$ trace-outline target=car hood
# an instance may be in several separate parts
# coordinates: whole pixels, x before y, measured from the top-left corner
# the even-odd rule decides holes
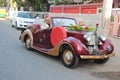
[[[86,43],[86,40],[84,39],[84,35],[89,32],[83,31],[67,31],[68,38],[69,37],[73,37],[79,39],[82,43]]]
[[[18,18],[18,20],[30,22],[35,22],[35,18],[31,19],[33,18]]]

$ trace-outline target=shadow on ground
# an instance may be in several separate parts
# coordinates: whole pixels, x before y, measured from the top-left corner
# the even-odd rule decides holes
[[[99,78],[103,78],[109,80],[120,80],[120,71],[116,72],[117,71],[111,71],[109,72],[94,72],[90,74],[93,76]]]

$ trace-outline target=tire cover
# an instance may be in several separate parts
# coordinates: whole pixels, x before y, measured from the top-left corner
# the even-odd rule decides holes
[[[54,48],[60,41],[61,41],[67,37],[67,35],[66,30],[62,27],[55,27],[52,29],[51,36],[51,43]]]

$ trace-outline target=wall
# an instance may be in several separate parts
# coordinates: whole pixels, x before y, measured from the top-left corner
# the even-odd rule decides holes
[[[50,12],[55,13],[65,13],[76,14],[80,13],[78,14],[96,14],[97,12],[97,8],[102,8],[102,4],[100,3],[96,3],[98,4],[88,4],[74,5],[67,5],[53,6],[55,5],[51,6],[50,7]]]
[[[51,16],[55,16],[53,17],[58,16],[62,17],[60,16],[65,17],[69,17],[74,18],[78,21],[76,22],[84,21],[85,24],[89,26],[95,27],[98,22],[99,26],[99,27],[103,27],[101,26],[102,24],[102,14],[101,13],[99,14],[69,14],[61,13],[63,14],[55,13],[51,13],[50,12]]]

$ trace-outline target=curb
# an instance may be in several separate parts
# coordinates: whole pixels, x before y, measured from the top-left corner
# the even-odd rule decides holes
[[[7,18],[0,18],[0,20],[10,20],[12,18],[9,17],[5,17]]]
[[[0,20],[6,20],[6,18],[0,18]]]

